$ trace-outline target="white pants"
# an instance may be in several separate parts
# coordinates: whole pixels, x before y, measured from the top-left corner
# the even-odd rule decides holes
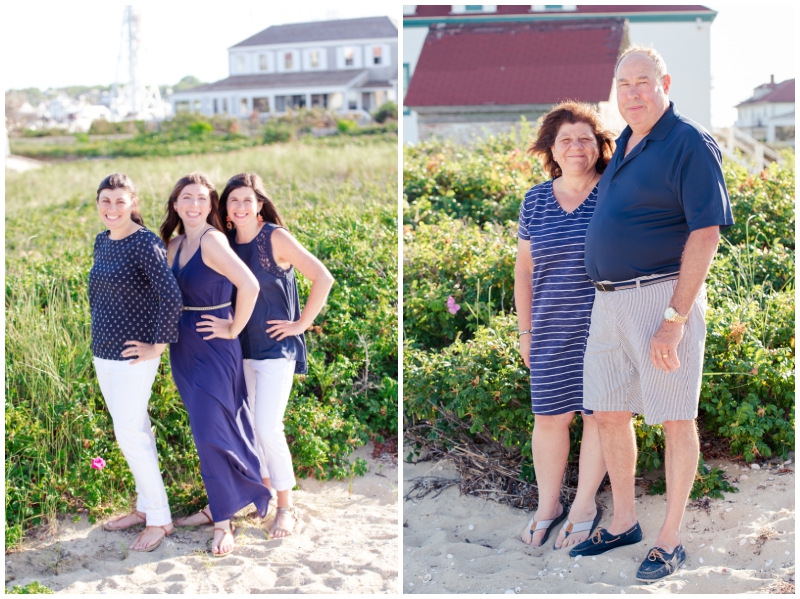
[[[244,371],[249,401],[253,415],[262,478],[268,478],[276,491],[292,490],[296,483],[293,471],[291,454],[285,437],[283,420],[291,390],[296,361],[289,359],[282,358],[264,360],[244,359]]]
[[[133,365],[128,361],[102,359],[94,356],[94,363],[101,391],[113,420],[116,439],[135,479],[137,495],[137,510],[146,514],[146,523],[150,526],[164,526],[172,522],[168,501],[159,467],[156,445],[149,418],[147,408],[160,359],[152,359]]]

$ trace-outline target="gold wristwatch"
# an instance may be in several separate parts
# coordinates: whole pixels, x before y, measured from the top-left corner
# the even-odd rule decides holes
[[[664,315],[664,320],[668,322],[675,322],[683,324],[687,322],[689,316],[682,316],[671,306],[665,310]]]

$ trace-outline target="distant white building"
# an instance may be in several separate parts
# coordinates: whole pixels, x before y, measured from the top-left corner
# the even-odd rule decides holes
[[[229,77],[213,83],[174,93],[170,98],[174,113],[186,111],[207,115],[228,114],[238,117],[249,117],[254,111],[261,116],[281,114],[291,109],[318,107],[341,112],[369,112],[389,100],[397,101],[398,29],[388,17],[370,17],[272,26],[229,48]]]
[[[598,104],[601,110],[616,103],[613,74],[614,56],[609,71],[608,61],[628,43],[652,45],[662,54],[672,77],[670,96],[680,113],[711,130],[711,109],[710,28],[717,12],[701,5],[403,5],[403,94],[408,94],[403,120],[403,142],[412,142],[434,135],[452,136],[457,127],[463,128],[471,125],[475,133],[494,129],[514,111],[519,115],[534,115],[565,99],[581,100]],[[596,57],[601,64],[589,76],[579,68],[592,63]],[[487,45],[483,40],[506,35],[508,40]],[[520,103],[515,92],[525,92],[533,101]],[[540,47],[543,34],[553,39],[545,49]],[[615,28],[622,21],[625,30],[621,40]],[[458,40],[470,38],[486,51],[475,52],[476,44]],[[604,115],[604,119],[614,120],[615,107]],[[531,40],[528,47],[517,35],[521,33]],[[467,96],[468,89],[475,90],[474,99]],[[525,75],[536,75],[536,80],[525,79]],[[514,72],[521,78],[513,81]],[[503,49],[514,50],[512,56]],[[527,85],[531,91],[520,90]]]
[[[759,141],[764,141],[771,145],[795,145],[795,79],[790,79],[776,84],[772,75],[770,81],[755,88],[752,97],[737,105],[738,119],[733,126],[744,131]]]

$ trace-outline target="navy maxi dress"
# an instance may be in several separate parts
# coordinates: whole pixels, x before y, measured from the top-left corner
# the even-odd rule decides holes
[[[204,334],[197,331],[196,326],[204,313],[226,319],[231,313],[231,307],[207,311],[183,311],[179,325],[179,341],[170,345],[170,358],[173,377],[189,416],[190,424],[201,465],[201,473],[207,492],[211,514],[215,522],[229,519],[239,510],[253,502],[261,518],[266,516],[270,493],[260,478],[260,465],[255,448],[254,435],[247,397],[239,339],[203,339]],[[215,306],[230,301],[233,286],[229,280],[203,263],[200,247],[183,267],[179,269],[180,245],[172,267],[182,293],[184,306],[193,307]]]

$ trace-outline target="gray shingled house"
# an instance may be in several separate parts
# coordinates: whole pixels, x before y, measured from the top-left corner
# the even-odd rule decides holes
[[[271,26],[229,48],[229,78],[173,94],[170,99],[174,113],[187,111],[211,115],[224,113],[240,117],[249,117],[254,111],[265,117],[304,107],[319,107],[341,112],[368,112],[389,100],[396,101],[397,91],[398,31],[394,23],[387,17],[369,17]]]

